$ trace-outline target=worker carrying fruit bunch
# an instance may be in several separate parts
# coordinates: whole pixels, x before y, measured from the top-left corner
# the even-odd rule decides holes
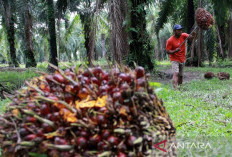
[[[173,31],[174,35],[173,35],[167,40],[166,47],[166,51],[169,55],[172,67],[173,75],[173,87],[176,89],[178,85],[182,84],[183,80],[183,78],[184,66],[186,57],[185,43],[183,43],[186,39],[191,40],[193,39],[196,33],[194,32],[190,34],[184,33],[182,33],[182,26],[178,24],[176,24],[175,26],[174,24]]]

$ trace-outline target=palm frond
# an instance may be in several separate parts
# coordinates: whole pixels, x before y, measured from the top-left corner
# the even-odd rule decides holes
[[[164,25],[167,21],[169,16],[172,15],[175,10],[175,4],[176,0],[166,0],[162,2],[160,8],[160,12],[158,13],[158,17],[155,28],[157,34],[159,33],[160,29],[162,29]]]

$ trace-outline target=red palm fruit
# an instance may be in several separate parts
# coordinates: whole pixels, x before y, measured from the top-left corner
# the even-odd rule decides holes
[[[92,71],[93,75],[97,77],[101,74],[103,74],[103,72],[101,68],[102,67],[95,67]]]
[[[89,84],[90,82],[89,78],[87,77],[83,77],[81,81],[85,84]]]
[[[138,79],[137,80],[137,85],[140,87],[145,87],[146,82],[144,78],[140,78]]]
[[[26,138],[23,138],[27,141],[30,141],[36,138],[38,136],[35,134],[30,134],[24,137]]]
[[[136,137],[131,135],[131,137],[130,135],[127,141],[127,145],[131,147],[135,146],[134,145],[134,142],[137,138]]]
[[[69,93],[64,93],[64,98],[65,100],[68,104],[74,101],[75,98],[73,97],[75,96]]]
[[[90,69],[85,70],[82,75],[86,77],[90,77],[92,72],[92,68],[88,68]]]
[[[82,99],[86,98],[87,97],[89,93],[87,89],[85,88],[81,88],[83,89],[79,90],[78,95],[76,95]]]
[[[108,109],[105,107],[101,107],[101,109],[100,107],[98,111],[102,113],[106,113],[108,112]],[[105,114],[105,115],[106,115],[107,114]]]
[[[45,78],[48,83],[51,83],[53,79],[53,75],[46,75]]]
[[[52,114],[52,121],[55,121],[53,122],[58,121],[59,121],[60,117],[60,116],[59,112],[56,112]]]
[[[18,137],[15,133],[12,137],[11,135],[12,142],[13,140],[14,142],[17,141]]]
[[[60,155],[62,157],[72,157],[72,156],[70,152],[61,152]]]
[[[50,150],[48,153],[49,156],[54,157],[60,157],[60,152],[57,150]]]
[[[124,73],[120,73],[118,77],[120,81],[121,81],[125,82],[127,77],[128,76]]]
[[[51,105],[51,109],[52,113],[54,112],[58,112],[59,111],[59,107],[58,109],[55,105]]]
[[[108,81],[104,80],[102,80],[101,84],[103,85],[107,85],[108,83]]]
[[[127,155],[122,152],[119,152],[117,156],[118,157],[127,157]]]
[[[33,109],[37,106],[33,103],[29,103],[27,106],[28,108]]]
[[[101,83],[100,82],[96,77],[91,77],[91,82],[98,85],[99,87]]]
[[[132,80],[131,75],[130,74],[126,74],[126,78],[125,81],[130,84]]]
[[[105,117],[105,116],[100,114],[100,116],[99,114],[96,118],[98,124],[105,124],[107,121]]]
[[[113,93],[113,100],[116,101],[121,99],[121,93],[119,92],[115,92],[117,93]]]
[[[44,132],[47,133],[52,132],[54,130],[51,126],[46,123],[43,123],[42,126]]]
[[[129,89],[130,85],[129,87],[128,83],[123,83],[120,88],[123,92],[124,91],[128,89]]]
[[[39,88],[40,86],[40,89],[46,92],[50,92],[50,87],[47,83],[43,82],[41,82]]]
[[[87,138],[89,137],[89,133],[85,130],[81,130],[78,134],[78,136],[84,137]]]
[[[22,127],[19,131],[20,136],[23,137],[29,134],[30,133],[27,129],[23,128]]]
[[[38,129],[36,135],[39,137],[44,137],[44,134],[43,129]]]
[[[60,83],[65,83],[65,78],[60,74],[57,73],[53,75],[53,79]]]
[[[111,136],[107,138],[107,142],[112,146],[117,146],[119,142],[117,137],[113,136]]]
[[[50,113],[50,109],[48,105],[44,104],[42,104],[40,108],[40,111],[41,115],[45,115],[44,116]]]
[[[109,87],[108,85],[104,85],[99,87],[99,92],[102,93],[106,93],[108,91]]]
[[[100,135],[96,134],[92,136],[89,138],[89,144],[92,146],[97,146],[97,145],[101,140],[101,139]]]
[[[135,69],[136,75],[137,80],[139,78],[144,77],[145,73],[145,71],[143,67],[140,66]]]
[[[121,91],[120,90],[120,89],[116,87],[117,88],[113,88],[112,91],[114,93]]]
[[[102,74],[102,79],[108,81],[109,79],[109,73],[105,72]]]
[[[118,77],[118,76],[120,73],[119,69],[115,68],[111,70],[113,71],[112,72],[114,76],[114,77]]]
[[[99,151],[101,151],[104,150],[102,151],[109,150],[109,145],[102,141],[98,143],[97,147]]]
[[[101,136],[103,139],[107,139],[111,134],[109,130],[102,130]]]
[[[75,89],[74,85],[66,85],[65,87],[65,91],[71,93],[75,93],[76,92]]]
[[[82,80],[84,76],[82,75],[78,75],[77,77],[78,81],[81,81]]]
[[[64,139],[60,137],[55,137],[54,142],[55,144],[60,145],[67,145],[68,144],[67,140]]]
[[[87,141],[85,137],[79,137],[75,139],[75,141],[79,149],[84,149],[86,147],[87,143]]]
[[[37,121],[35,117],[28,116],[27,118],[26,116],[26,122],[35,123]]]

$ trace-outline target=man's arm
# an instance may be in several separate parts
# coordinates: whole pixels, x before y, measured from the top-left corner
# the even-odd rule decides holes
[[[190,41],[196,36],[196,32],[195,31],[190,34],[189,35],[188,41],[189,39]]]
[[[181,50],[179,49],[181,48],[178,48],[174,50],[166,50],[166,53],[169,54],[173,54]]]

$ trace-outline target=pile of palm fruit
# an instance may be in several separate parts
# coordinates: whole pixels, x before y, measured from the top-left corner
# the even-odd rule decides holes
[[[154,148],[154,144],[163,140],[167,139],[170,145],[175,141],[175,129],[170,118],[163,105],[162,100],[158,99],[153,88],[149,85],[148,80],[149,74],[145,74],[143,67],[138,67],[134,70],[125,67],[120,70],[115,68],[108,71],[104,71],[99,67],[85,69],[73,67],[63,71],[57,67],[53,66],[57,71],[52,74],[47,74],[43,73],[40,77],[34,78],[30,82],[26,82],[27,86],[17,91],[15,96],[11,97],[12,101],[7,107],[5,114],[0,116],[0,144],[3,156],[29,156],[42,155],[54,157],[80,157],[84,156],[89,157],[101,157],[108,156],[125,157],[160,156],[161,153],[164,156],[176,156],[176,149],[167,149],[167,153]]]
[[[195,19],[197,23],[197,24],[201,29],[206,30],[213,25],[214,21],[214,18],[213,17],[209,12],[202,8],[198,8],[195,15]]]

